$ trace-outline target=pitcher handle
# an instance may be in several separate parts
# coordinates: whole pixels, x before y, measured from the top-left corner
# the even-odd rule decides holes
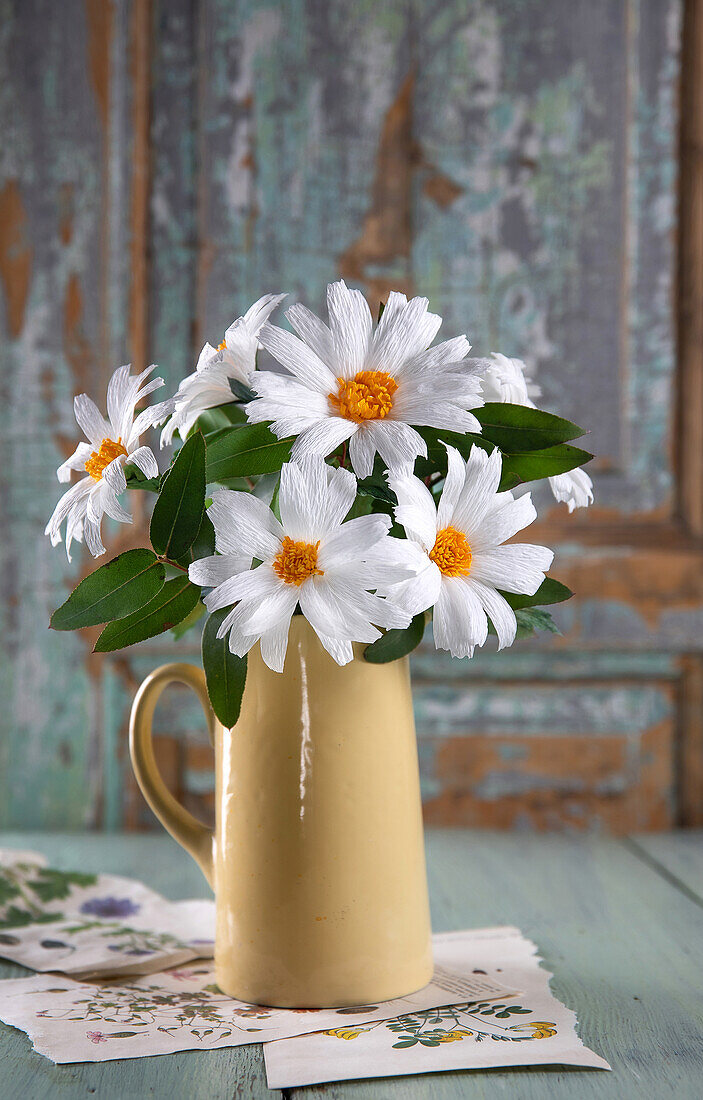
[[[152,738],[152,723],[155,707],[164,689],[176,681],[190,687],[198,696],[205,712],[211,741],[214,737],[215,718],[209,703],[204,672],[194,665],[183,663],[172,663],[163,666],[153,672],[144,680],[135,697],[130,716],[130,753],[133,770],[140,788],[148,804],[167,831],[197,862],[213,889],[213,856],[214,834],[179,803],[166,786],[158,770],[154,754]]]

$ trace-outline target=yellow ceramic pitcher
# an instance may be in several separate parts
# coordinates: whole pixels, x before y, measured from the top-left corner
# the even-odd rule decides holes
[[[240,719],[232,729],[224,729],[211,714],[202,670],[187,664],[169,664],[151,674],[140,687],[131,713],[130,748],[135,774],[145,797],[167,830],[197,860],[216,895],[216,978],[227,994],[251,1002],[276,1006],[325,1007],[366,1004],[407,994],[425,985],[431,978],[432,962],[416,744],[407,658],[380,666],[365,662],[359,648],[352,663],[340,668],[326,652],[303,616],[293,617],[284,673],[273,673],[262,661],[258,646],[251,651]],[[156,768],[151,740],[152,714],[162,690],[176,680],[194,688],[208,715],[216,759],[216,828],[214,834],[187,812],[166,788]]]

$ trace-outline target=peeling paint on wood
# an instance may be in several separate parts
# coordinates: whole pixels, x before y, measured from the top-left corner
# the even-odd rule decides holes
[[[8,333],[13,338],[18,337],[22,331],[31,273],[32,250],[28,235],[27,216],[17,181],[12,179],[6,182],[0,193],[0,276],[4,294]]]
[[[471,826],[526,829],[602,830],[623,833],[634,827],[640,830],[670,829],[674,821],[673,732],[670,722],[645,731],[635,746],[626,736],[582,738],[576,754],[572,738],[513,738],[455,737],[435,747],[431,771],[426,780],[425,817],[428,824],[462,821]],[[428,747],[421,741],[421,751],[426,757]]]
[[[414,144],[412,120],[412,108],[415,78],[412,71],[402,83],[396,97],[385,114],[380,134],[371,194],[371,205],[363,220],[361,233],[339,257],[339,271],[344,278],[363,283],[371,300],[385,301],[390,290],[395,289],[412,295],[411,279],[373,277],[376,268],[409,261],[412,243],[412,173]]]
[[[674,406],[695,390],[699,363],[688,344],[685,394],[676,395],[672,297],[681,0],[602,0],[575,6],[531,0],[329,0],[69,0],[60,6],[0,2],[0,498],[7,535],[0,548],[3,734],[0,738],[0,825],[145,827],[150,819],[129,777],[125,744],[127,709],[137,683],[158,663],[196,652],[196,641],[157,640],[108,659],[90,657],[90,636],[57,638],[45,630],[49,612],[93,565],[87,558],[69,567],[40,534],[58,494],[51,472],[73,446],[72,395],[83,390],[102,401],[107,376],[120,362],[156,360],[171,389],[192,369],[202,340],[219,341],[223,329],[261,293],[285,289],[319,309],[327,281],[341,274],[366,292],[374,309],[391,287],[428,295],[449,336],[467,330],[478,355],[498,348],[532,362],[548,407],[594,425],[597,507],[570,520],[542,493],[539,538],[559,545],[556,570],[577,592],[577,600],[554,611],[566,635],[457,663],[425,645],[413,660],[423,776],[431,821],[525,827],[653,828],[702,818],[700,655],[703,649],[703,551],[691,501],[703,467],[699,431],[689,419],[676,465],[671,436]],[[158,737],[173,783],[194,810],[208,812],[212,763],[197,702],[166,698],[158,714]],[[143,541],[149,502],[137,499],[134,526],[110,532],[110,554]]]

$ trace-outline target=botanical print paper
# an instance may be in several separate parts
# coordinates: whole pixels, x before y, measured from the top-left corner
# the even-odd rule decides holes
[[[515,989],[484,973],[477,963],[471,934],[458,933],[435,939],[436,979],[422,990],[407,997],[370,1006],[322,1010],[277,1009],[247,1004],[222,995],[216,984],[213,964],[209,962],[143,977],[131,982],[78,983],[53,975],[0,981],[0,1020],[24,1030],[34,1042],[34,1049],[58,1063],[140,1057],[191,1049],[215,1049],[293,1036],[321,1029],[342,1031],[407,1013],[415,1013],[469,997],[482,997],[486,1003],[511,996]]]
[[[363,1024],[358,1021],[297,1038],[267,1043],[264,1049],[269,1088],[285,1088],[329,1081],[406,1075],[451,1070],[528,1065],[561,1064],[610,1068],[607,1062],[584,1046],[575,1031],[576,1016],[549,993],[549,973],[540,967],[535,946],[513,929],[493,929],[464,934],[464,947],[488,978],[495,977],[523,991],[519,996],[502,998],[500,1002],[473,999],[445,1008],[406,1012],[393,1019]]]
[[[40,853],[30,850],[10,849],[8,848],[0,847],[0,869],[7,864],[22,862],[35,864],[38,866],[46,866],[47,858]]]
[[[34,853],[3,850],[0,854],[0,956],[39,971],[57,971],[77,977],[144,974],[199,958],[212,956],[214,935],[214,903],[210,901],[188,901],[172,903],[139,882],[119,876],[61,871],[46,867],[42,858]]]

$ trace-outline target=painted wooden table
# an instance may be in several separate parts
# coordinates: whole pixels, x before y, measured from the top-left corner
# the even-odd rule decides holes
[[[434,930],[514,923],[536,942],[554,978],[554,993],[578,1013],[582,1039],[609,1060],[615,1072],[552,1068],[438,1074],[284,1090],[296,1100],[414,1100],[468,1100],[512,1096],[525,1100],[556,1097],[636,1100],[698,1100],[703,1094],[703,832],[616,839],[430,830],[427,841]],[[25,1034],[0,1024],[0,1095],[6,1100],[58,1100],[94,1096],[108,1100],[141,1100],[145,1097],[196,1100],[225,1100],[283,1096],[267,1088],[260,1046],[92,1064],[56,1066],[33,1051]],[[173,899],[208,895],[197,868],[167,836],[14,834],[0,834],[0,846],[30,847],[44,852],[55,867],[126,874],[140,879]],[[22,967],[0,963],[0,978],[26,974]]]

